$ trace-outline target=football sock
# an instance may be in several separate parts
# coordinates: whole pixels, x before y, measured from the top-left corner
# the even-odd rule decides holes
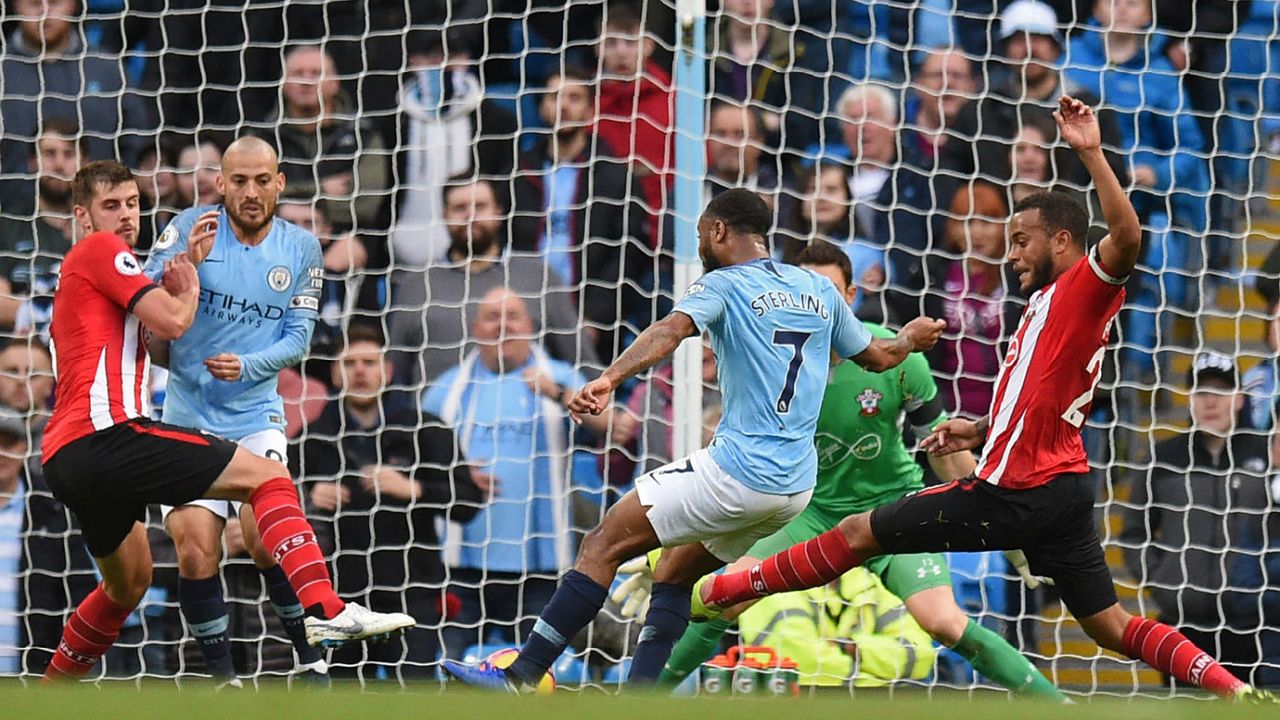
[[[313,647],[307,642],[305,626],[305,611],[280,565],[273,565],[267,568],[259,570],[267,586],[268,595],[275,614],[279,617],[294,648],[300,665],[310,665],[323,659],[319,650]]]
[[[1222,697],[1233,697],[1245,683],[1234,676],[1177,630],[1165,624],[1145,618],[1135,616],[1128,622],[1122,640],[1125,654],[1134,659],[1140,659],[1156,669],[1185,683],[1193,684]]]
[[[218,681],[232,680],[236,675],[230,651],[228,632],[229,622],[228,613],[220,577],[216,575],[203,579],[178,578],[178,591],[180,608],[206,664],[207,670]]]
[[[960,640],[950,649],[963,657],[982,675],[1015,693],[1064,703],[1067,699],[1030,661],[996,633],[970,619],[967,627]]]
[[[677,685],[713,655],[725,633],[731,625],[732,621],[717,618],[706,622],[690,624],[675,646],[658,679],[658,684],[666,686]]]
[[[667,583],[655,582],[652,586],[650,604],[634,655],[629,676],[630,684],[651,685],[656,682],[677,641],[688,627],[690,610],[690,593],[689,588]]]
[[[80,678],[87,674],[118,637],[121,628],[133,609],[120,606],[110,599],[99,584],[80,604],[69,618],[58,647],[43,677],[46,682],[69,678]]]
[[[778,553],[746,571],[714,576],[711,581],[710,603],[722,609],[753,599],[776,593],[800,590],[822,586],[862,563],[863,559],[853,552],[843,534],[836,528]]]
[[[288,477],[280,477],[265,482],[254,491],[250,499],[258,525],[263,545],[281,567],[303,607],[310,611],[317,608],[324,618],[333,618],[346,606],[334,591],[322,553],[316,542],[314,533],[301,509],[296,488]]]
[[[518,656],[506,671],[511,678],[527,686],[535,686],[578,632],[593,620],[603,606],[607,593],[606,589],[586,575],[571,569],[562,579],[553,596],[544,609]]]

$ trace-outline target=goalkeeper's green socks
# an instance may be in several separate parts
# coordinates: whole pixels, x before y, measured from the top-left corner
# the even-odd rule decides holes
[[[676,686],[713,655],[722,637],[733,622],[717,618],[706,622],[690,624],[674,648],[658,679],[659,686]]]
[[[966,659],[980,674],[1005,687],[1016,694],[1060,702],[1066,702],[1067,698],[1023,655],[997,634],[970,619],[965,632],[960,639],[951,649]]]

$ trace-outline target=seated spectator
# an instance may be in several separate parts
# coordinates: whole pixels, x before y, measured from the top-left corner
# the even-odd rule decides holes
[[[514,163],[514,142],[519,129],[515,118],[491,99],[486,99],[478,78],[456,57],[448,58],[438,37],[425,46],[410,42],[409,74],[400,92],[401,118],[396,151],[396,188],[390,238],[393,266],[418,270],[445,256],[450,245],[442,204],[443,190],[451,177],[480,177],[495,183],[510,176]],[[500,203],[509,207],[505,185],[496,187]]]
[[[71,181],[83,161],[83,147],[77,126],[73,121],[51,117],[46,121],[36,142],[30,146],[28,169],[37,177],[30,209],[15,212],[6,207],[4,217],[0,217],[0,329],[14,328],[21,305],[36,298],[43,304],[51,304],[61,259],[74,243]]]
[[[941,217],[932,212],[931,181],[918,145],[912,138],[913,130],[902,130],[899,121],[899,99],[884,86],[873,84],[854,84],[844,93],[838,104],[845,145],[853,166],[849,186],[854,208],[854,228],[865,228],[872,244],[889,250],[886,271],[893,292],[887,293],[888,321],[894,323],[920,315],[919,298],[926,284],[923,259],[935,236],[941,237]]]
[[[222,202],[222,197],[216,187],[216,179],[220,173],[224,145],[217,139],[210,137],[203,137],[199,139],[190,139],[184,144],[180,145],[174,155],[173,172],[175,186],[173,210],[178,212],[192,207],[218,204]]]
[[[280,172],[285,175],[291,196],[320,199],[330,220],[341,229],[378,230],[390,183],[388,153],[381,136],[373,127],[372,121],[357,119],[355,102],[341,88],[333,58],[319,45],[302,45],[289,48],[284,57],[284,76],[281,87],[281,104],[266,115],[267,128],[256,131],[278,148]]]
[[[1232,589],[1227,595],[1236,623],[1247,632],[1256,632],[1261,653],[1261,661],[1254,673],[1252,682],[1257,686],[1272,688],[1280,687],[1280,514],[1276,513],[1273,506],[1260,527],[1262,533],[1258,535],[1245,534],[1233,565],[1229,569],[1228,585]],[[1280,503],[1280,433],[1272,432],[1270,445],[1272,462],[1268,488],[1272,503]]]
[[[1121,138],[1116,115],[1106,107],[1099,107],[1098,95],[1073,82],[1059,71],[1063,61],[1063,41],[1053,9],[1039,0],[1014,0],[1000,15],[998,33],[1007,70],[1002,81],[992,83],[987,91],[963,106],[948,127],[954,141],[947,144],[942,153],[942,166],[960,182],[976,177],[1001,184],[1012,177],[1010,146],[1024,126],[1038,121],[1052,129],[1051,139],[1056,140],[1057,134],[1051,115],[1061,95],[1068,94],[1099,110],[1098,114],[1103,147],[1112,168],[1123,181],[1127,178],[1122,157],[1116,153]],[[1089,174],[1074,152],[1063,144],[1054,150],[1055,180],[1069,187],[1082,190],[1090,185]]]
[[[0,405],[19,412],[26,418],[27,428],[26,439],[30,448],[27,470],[30,477],[42,480],[43,474],[40,451],[44,429],[51,415],[52,408],[54,380],[52,355],[48,347],[35,338],[17,338],[6,343],[0,351]]]
[[[1014,204],[1035,193],[1050,190],[1054,184],[1054,159],[1051,150],[1057,131],[1049,117],[1038,114],[1024,116],[1024,124],[1013,140],[1010,163],[1011,173],[1010,198]]]
[[[876,575],[863,568],[855,568],[828,585],[801,592],[783,593],[764,598],[738,617],[739,636],[743,645],[773,647],[779,656],[795,660],[801,687],[824,686],[884,687],[900,680],[924,680],[931,675],[938,650],[932,639],[906,610],[901,600],[886,589]]]
[[[89,157],[84,160],[116,158],[131,165],[150,125],[142,99],[126,87],[123,69],[117,57],[86,53],[79,20],[80,10],[77,0],[13,0],[7,19],[18,19],[17,26],[7,41],[0,65],[5,97],[0,109],[0,175],[11,176],[24,172],[28,155],[24,147],[36,141],[41,122],[55,117],[80,122]]]
[[[407,612],[419,622],[401,640],[366,646],[352,646],[333,652],[333,673],[354,672],[366,658],[398,678],[431,678],[438,649],[436,635],[445,573],[436,530],[437,518],[464,523],[475,516],[487,488],[473,478],[453,434],[436,418],[418,411],[412,396],[387,390],[391,371],[381,332],[372,326],[353,325],[348,331],[333,368],[332,384],[339,393],[310,428],[300,450],[291,451],[291,468],[306,488],[312,512],[323,520],[315,525],[332,555],[335,590],[345,599],[363,603],[382,612]]]
[[[370,257],[362,239],[352,231],[336,232],[328,216],[329,204],[314,204],[290,199],[282,201],[277,205],[277,216],[314,234],[320,242],[323,253],[325,276],[315,331],[312,340],[312,347],[323,354],[330,355],[345,322],[350,321],[352,312],[363,294],[362,287],[367,277],[362,271]],[[382,278],[372,278],[375,285]]]
[[[948,413],[976,419],[989,413],[1002,358],[1001,344],[1016,326],[1020,306],[1008,301],[1008,288],[1012,286],[1004,271],[1006,248],[1005,223],[1010,213],[1004,193],[992,184],[978,182],[960,188],[950,200],[946,230],[947,256],[936,256],[931,260],[938,265],[936,274],[944,283],[927,296],[926,305],[931,316],[944,319],[948,324],[943,337],[932,353],[931,365],[939,376],[939,394]]]
[[[641,181],[649,211],[655,219],[663,212],[672,180],[669,174],[674,161],[674,135],[673,131],[674,95],[670,73],[654,59],[655,39],[644,30],[640,8],[623,0],[615,0],[606,7],[602,37],[598,51],[603,70],[599,87],[598,112],[595,131],[621,157],[633,163],[633,169]],[[659,224],[656,220],[650,226],[650,239],[657,241]]]
[[[1223,597],[1228,587],[1227,573],[1250,538],[1262,537],[1262,522],[1271,505],[1267,478],[1268,444],[1262,436],[1237,430],[1235,419],[1242,405],[1235,360],[1215,351],[1204,351],[1196,357],[1189,377],[1191,429],[1154,445],[1150,474],[1134,483],[1120,539],[1128,569],[1143,588],[1149,591],[1159,610],[1159,621],[1178,626],[1193,643],[1215,654],[1224,667],[1246,682],[1259,661],[1255,619],[1237,617]]]
[[[788,7],[776,8],[775,0],[724,0],[718,18],[708,25],[707,52],[711,59],[709,85],[712,101],[730,101],[751,107],[760,113],[762,137],[767,136],[771,145],[800,150],[817,141],[822,114],[828,103],[828,87],[835,75],[846,67],[836,62],[829,50],[838,43],[824,36],[808,22],[792,23],[784,19],[793,10]]]
[[[140,152],[134,172],[140,194],[141,225],[135,249],[141,251],[149,251],[155,237],[159,235],[176,214],[176,206],[174,196],[176,192],[176,180],[172,167],[166,160],[164,150],[157,144],[148,144]]]
[[[959,50],[927,50],[919,67],[912,75],[912,90],[907,101],[906,112],[920,156],[936,160],[950,135],[947,131],[954,123],[960,111],[975,93],[977,87],[971,62]]]
[[[592,139],[595,99],[592,75],[573,67],[551,75],[541,97],[538,112],[550,131],[537,135],[531,147],[522,152],[514,184],[514,211],[510,220],[511,252],[541,257],[550,273],[563,284],[558,288],[548,282],[547,287],[576,294],[598,357],[613,358],[618,352],[619,321],[638,313],[642,300],[635,288],[645,278],[648,247],[648,216],[640,202],[641,194],[627,163],[616,156],[604,138]]]
[[[1244,374],[1242,381],[1245,403],[1241,418],[1243,426],[1264,431],[1271,430],[1275,425],[1277,409],[1280,398],[1280,245],[1275,245],[1265,258],[1256,281],[1256,288],[1266,302],[1267,314],[1264,333],[1266,344],[1270,351],[1264,359]]]
[[[531,316],[550,355],[559,360],[573,364],[596,365],[596,356],[569,293],[557,289],[564,286],[542,259],[520,254],[504,256],[501,238],[504,211],[490,181],[459,178],[450,181],[444,191],[444,217],[451,242],[446,261],[423,270],[396,269],[391,280],[391,313],[387,320],[397,379],[412,385],[431,382],[469,353],[472,339],[468,333],[481,298],[493,288],[504,287],[528,300]]]
[[[707,137],[707,176],[704,186],[708,198],[713,197],[722,190],[735,187],[744,187],[758,192],[769,201],[778,188],[778,173],[774,164],[761,162],[765,149],[765,116],[756,108],[713,98],[708,114]]]
[[[653,371],[649,378],[633,390],[624,407],[615,408],[610,434],[610,443],[618,448],[607,455],[609,484],[620,487],[627,487],[639,476],[671,462],[675,459],[672,451],[675,431],[673,364],[667,362]],[[709,342],[704,342],[702,348],[702,405],[706,410],[720,405],[716,359]]]
[[[557,576],[571,565],[571,463],[573,427],[564,407],[586,380],[568,363],[551,358],[534,337],[534,321],[524,300],[506,288],[496,287],[483,294],[472,331],[477,347],[437,379],[423,398],[423,410],[442,419],[459,435],[462,451],[474,465],[473,475],[483,479],[479,484],[493,489],[489,503],[450,540],[448,551],[453,559],[451,592],[461,599],[461,610],[443,632],[447,657],[461,658],[466,647],[485,641],[491,631],[501,632],[507,642],[521,643],[554,590]],[[609,415],[584,416],[584,427],[598,433],[607,431]]]

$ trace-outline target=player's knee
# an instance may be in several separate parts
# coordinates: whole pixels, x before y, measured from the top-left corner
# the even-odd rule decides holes
[[[175,542],[178,568],[181,576],[192,579],[202,579],[216,574],[221,557],[221,543],[216,539],[212,541],[191,534],[185,542]]]
[[[103,583],[106,594],[116,603],[127,607],[135,607],[141,602],[150,586],[152,578],[152,570],[149,563],[137,563],[127,568],[115,578],[104,578]]]
[[[968,626],[968,617],[955,606],[954,612],[947,610],[927,614],[922,617],[916,617],[917,622],[934,640],[948,647],[955,645],[960,640]]]
[[[838,523],[837,527],[848,542],[851,549],[857,552],[862,553],[877,545],[871,530],[870,519],[870,513],[860,513],[847,516]]]

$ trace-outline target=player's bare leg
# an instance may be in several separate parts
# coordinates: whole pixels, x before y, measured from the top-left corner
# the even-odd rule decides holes
[[[534,687],[568,645],[569,640],[594,619],[604,604],[608,587],[622,562],[650,551],[661,545],[636,491],[632,490],[608,511],[600,524],[584,538],[575,567],[564,575],[552,598],[547,604],[515,661],[505,670],[483,670],[451,660],[444,661],[444,669],[452,676],[468,684],[496,689],[501,688],[521,689]]]
[[[243,687],[236,676],[230,650],[228,610],[219,573],[222,556],[222,539],[226,524],[224,519],[204,506],[186,505],[174,508],[165,519],[165,526],[175,545],[179,575],[178,588],[180,608],[217,687]]]
[[[690,591],[698,580],[724,566],[724,561],[714,555],[701,543],[694,543],[665,550],[657,561],[649,606],[632,663],[629,679],[631,684],[650,685],[656,683],[676,643],[680,639],[688,625],[690,613]]]
[[[125,621],[146,593],[152,579],[152,559],[145,526],[135,522],[129,534],[111,554],[95,559],[103,578],[101,584],[80,603],[69,619],[58,647],[44,675],[45,682],[79,678],[87,674],[116,640]]]
[[[238,500],[252,505],[263,543],[284,571],[290,584],[306,611],[313,616],[306,619],[308,638],[311,645],[338,645],[355,640],[390,636],[415,624],[413,618],[403,613],[374,613],[354,603],[345,603],[336,595],[321,551],[301,508],[296,487],[282,464],[256,455],[242,448],[237,448],[232,460],[206,492],[207,498]]]

